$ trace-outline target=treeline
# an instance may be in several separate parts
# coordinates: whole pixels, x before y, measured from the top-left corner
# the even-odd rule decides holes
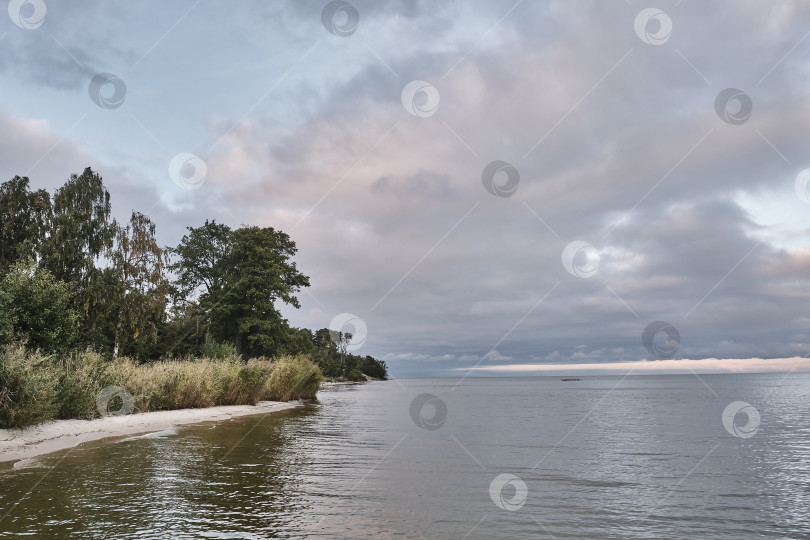
[[[291,327],[275,306],[279,301],[299,308],[297,293],[311,282],[291,261],[298,249],[288,235],[271,227],[244,226],[236,229],[212,221],[190,228],[176,247],[160,247],[155,237],[156,226],[148,216],[134,210],[128,223],[118,223],[111,215],[110,195],[100,175],[88,168],[81,175],[74,175],[51,196],[45,189],[33,190],[27,177],[16,177],[0,185],[0,344],[19,344],[48,353],[62,354],[90,350],[107,358],[128,357],[140,362],[195,357],[226,358],[235,354],[244,358],[274,358],[286,355],[307,355],[330,378],[356,380],[388,377],[385,362],[346,353],[347,335],[339,332]]]

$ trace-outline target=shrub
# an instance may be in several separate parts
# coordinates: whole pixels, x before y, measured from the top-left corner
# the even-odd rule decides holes
[[[297,399],[314,399],[323,379],[321,372],[307,357],[299,355],[294,357],[283,357],[274,362],[274,366],[267,383],[265,399],[285,401]]]
[[[57,370],[53,366],[51,358],[37,353],[27,354],[23,347],[5,346],[0,353],[0,428],[20,428],[54,419],[58,409],[54,399],[59,381]]]
[[[67,284],[58,280],[48,271],[37,267],[31,258],[18,261],[0,281],[0,342],[7,343],[19,342],[33,350],[38,349],[65,352],[77,337],[77,313],[70,307],[71,301],[70,288]]]
[[[262,400],[273,399],[285,401],[315,397],[323,378],[319,369],[304,356],[284,357],[275,362],[262,358],[242,362],[238,356],[232,355],[219,360],[209,359],[158,362],[153,364],[138,364],[124,357],[109,362],[93,352],[76,353],[60,360],[34,353],[27,353],[23,347],[7,346],[0,354],[0,428],[19,428],[56,418],[93,418],[99,416],[95,400],[104,387],[120,386],[132,395],[135,412],[209,407],[215,405],[255,404]]]
[[[201,347],[202,357],[218,360],[223,360],[238,356],[235,346],[230,343],[220,343],[213,340],[210,335],[206,335],[205,341]]]
[[[90,351],[82,353],[75,353],[57,364],[57,371],[59,375],[59,385],[57,397],[58,410],[57,414],[59,418],[79,418],[90,419],[98,416],[96,404],[96,397],[101,389],[113,383],[113,379],[107,371],[106,361],[98,354]]]

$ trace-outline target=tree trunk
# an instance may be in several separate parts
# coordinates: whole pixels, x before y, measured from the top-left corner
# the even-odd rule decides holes
[[[121,342],[121,337],[123,324],[124,312],[123,302],[119,311],[115,334],[113,356],[113,357],[118,359]]]

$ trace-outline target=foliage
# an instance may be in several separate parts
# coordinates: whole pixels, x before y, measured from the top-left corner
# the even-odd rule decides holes
[[[75,353],[58,360],[54,360],[59,379],[56,401],[58,409],[57,418],[70,418],[91,419],[98,415],[96,407],[96,398],[100,389],[112,385],[114,381],[107,370],[108,364],[100,354],[89,352]]]
[[[39,353],[27,354],[24,348],[9,345],[4,347],[0,353],[0,403],[0,428],[19,428],[53,419],[58,409],[54,399],[59,380],[57,371],[52,368],[50,358]]]
[[[52,211],[50,195],[43,189],[33,192],[29,191],[29,178],[16,176],[13,179],[0,185],[0,274],[5,273],[10,266],[17,260],[25,258],[35,258],[39,253],[39,249],[45,238],[50,223]]]
[[[65,185],[57,190],[53,199],[53,215],[48,238],[43,245],[43,265],[52,272],[56,278],[66,282],[82,285],[95,267],[95,261],[112,248],[116,228],[111,216],[110,194],[103,184],[102,177],[87,167],[81,175],[72,175]]]
[[[114,350],[116,326],[120,308],[119,299],[121,287],[117,274],[114,268],[93,269],[88,277],[84,293],[74,298],[73,305],[79,316],[79,338],[75,348],[79,350],[91,349],[109,356]]]
[[[179,245],[168,250],[177,259],[169,268],[177,275],[172,292],[175,303],[181,303],[194,300],[202,291],[210,297],[216,297],[223,287],[228,270],[225,262],[231,250],[231,229],[227,226],[206,220],[204,225],[196,228],[188,227],[189,234],[184,235]]]
[[[265,400],[314,399],[323,379],[320,370],[304,356],[284,357],[275,362],[265,359],[251,359],[245,363],[237,354],[221,360],[203,359],[139,364],[125,357],[109,361],[93,352],[75,353],[63,359],[38,353],[28,353],[20,346],[6,346],[0,353],[0,428],[20,428],[58,418],[94,418],[99,416],[95,399],[103,389],[110,386],[120,386],[133,396],[134,412],[207,407],[218,405],[252,405]]]
[[[155,226],[147,216],[133,211],[129,225],[117,228],[115,248],[112,253],[113,268],[118,278],[117,282],[120,286],[117,291],[118,309],[113,356],[118,356],[120,351],[137,354],[138,351],[155,343],[158,336],[158,328],[164,318],[168,282],[164,276],[165,250],[159,247],[155,238]]]
[[[273,370],[268,380],[267,395],[272,399],[283,401],[294,399],[313,399],[323,379],[320,370],[305,357],[300,355],[293,357],[289,356],[281,358],[275,362]]]
[[[278,353],[287,337],[288,325],[274,305],[277,299],[299,308],[298,300],[295,295],[301,287],[309,286],[309,278],[298,271],[294,262],[290,260],[297,250],[295,243],[285,234],[272,228],[244,227],[232,232],[229,254],[220,262],[228,268],[221,291],[215,295],[207,294],[203,296],[203,306],[210,306],[211,319],[216,329],[215,335],[220,341],[232,340],[238,351],[243,357],[254,356],[272,356]]]
[[[164,360],[201,356],[227,363],[237,356],[246,366],[250,357],[272,358],[306,356],[330,379],[359,380],[368,377],[384,379],[388,375],[384,361],[349,354],[351,335],[326,329],[291,328],[278,309],[282,303],[299,308],[297,293],[310,282],[293,261],[298,249],[289,235],[270,227],[243,226],[237,229],[206,220],[202,226],[190,227],[177,246],[164,249],[157,244],[156,226],[147,215],[133,211],[127,225],[120,225],[111,216],[111,197],[100,175],[87,167],[80,175],[73,174],[52,196],[44,190],[31,191],[29,178],[16,177],[0,185],[0,344],[16,343],[54,356],[62,366],[59,401],[62,415],[87,417],[86,399],[97,378],[110,374],[98,364],[72,365],[74,355],[94,351],[99,362],[127,355],[135,365]],[[230,380],[227,400],[241,400],[257,373],[252,366]],[[174,395],[174,388],[193,388],[191,382],[169,378],[161,381],[164,396]],[[174,396],[182,402],[188,401],[180,395]],[[174,406],[170,398],[164,406]]]
[[[32,259],[24,259],[17,262],[0,282],[0,343],[19,342],[32,349],[41,349],[45,351],[66,351],[74,343],[77,333],[77,315],[71,307],[71,298],[68,286],[64,283],[56,280],[49,271],[36,267]]]
[[[207,335],[202,347],[202,357],[209,358],[215,360],[222,360],[237,356],[236,348],[230,343],[219,343],[213,340],[210,335]]]
[[[388,378],[387,366],[385,362],[369,356],[363,357],[348,353],[348,346],[351,339],[351,334],[342,333],[326,328],[322,328],[313,333],[306,329],[292,329],[290,333],[292,337],[289,344],[292,354],[301,353],[309,355],[327,378],[338,380],[363,381],[366,375],[374,379],[384,380]],[[309,335],[309,344],[304,338]]]

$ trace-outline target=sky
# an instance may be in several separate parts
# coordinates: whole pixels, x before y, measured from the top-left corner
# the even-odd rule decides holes
[[[278,306],[293,326],[353,331],[352,352],[385,359],[394,377],[557,373],[579,369],[692,369],[698,360],[702,371],[809,369],[810,225],[810,75],[809,2],[581,1],[320,0],[216,2],[210,0],[163,2],[12,0],[0,22],[0,180],[28,175],[34,188],[54,189],[88,166],[99,172],[111,193],[114,216],[125,221],[134,209],[152,217],[161,244],[176,246],[186,229],[212,219],[230,226],[271,226],[288,233],[297,244],[296,264],[313,285],[299,294],[301,309]]]

